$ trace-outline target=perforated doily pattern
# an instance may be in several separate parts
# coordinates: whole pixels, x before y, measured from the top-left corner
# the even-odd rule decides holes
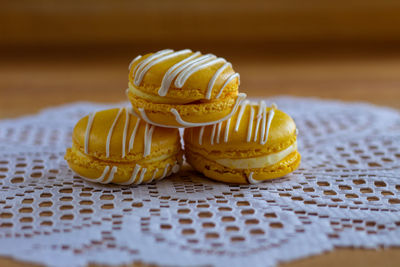
[[[0,254],[54,266],[83,266],[91,262],[106,264],[120,264],[138,261],[163,265],[268,266],[344,246],[375,248],[400,245],[400,115],[396,111],[364,104],[346,104],[338,102],[296,98],[273,98],[280,108],[294,117],[299,130],[299,149],[303,157],[300,169],[284,178],[256,185],[230,185],[214,182],[193,171],[187,166],[179,173],[158,183],[135,186],[98,185],[87,182],[72,173],[63,159],[65,148],[70,145],[72,128],[78,119],[92,111],[111,107],[107,105],[80,103],[45,110],[38,115],[12,120],[0,120]]]

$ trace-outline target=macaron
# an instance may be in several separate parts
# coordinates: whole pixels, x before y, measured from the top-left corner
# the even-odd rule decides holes
[[[163,128],[152,125],[133,115],[130,108],[123,107],[94,112],[80,119],[74,128],[72,136],[72,147],[67,149],[65,158],[72,170],[82,177],[92,182],[105,183],[112,183],[125,185],[147,183],[164,178],[179,171],[182,161],[183,153],[181,147],[179,129]]]
[[[226,120],[234,114],[242,101],[246,98],[246,94],[238,92],[240,80],[239,74],[233,70],[232,64],[223,58],[210,54],[203,54],[199,52],[194,52],[188,49],[177,51],[168,49],[136,57],[129,66],[129,87],[126,92],[136,115],[148,123],[161,127],[180,128],[193,127],[209,125]]]
[[[284,176],[293,171],[299,166],[301,157],[297,149],[297,131],[295,123],[291,117],[277,108],[275,104],[268,108],[264,100],[256,104],[245,100],[240,106],[237,112],[228,120],[211,125],[186,129],[184,133],[185,156],[188,163],[195,169],[208,177],[222,182],[244,184],[255,184],[267,180]]]

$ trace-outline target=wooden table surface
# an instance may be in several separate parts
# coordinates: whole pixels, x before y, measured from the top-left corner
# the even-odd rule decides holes
[[[228,55],[237,70],[241,75],[241,89],[251,97],[263,96],[288,95],[337,99],[348,101],[364,101],[400,109],[400,55],[392,54],[370,56],[366,53],[362,55],[315,55],[310,57],[306,55],[292,57]],[[10,55],[3,57],[0,63],[0,118],[12,118],[36,112],[43,108],[76,101],[115,102],[126,100],[124,91],[127,86],[127,67],[129,60],[136,54],[126,55],[121,54],[101,56],[85,55],[73,56],[43,56],[45,52],[38,56]],[[346,248],[338,248],[332,252],[282,264],[286,267],[303,266],[400,266],[400,249],[394,248],[375,250],[366,250]],[[6,258],[0,258],[0,266],[30,266],[30,264],[16,261]],[[133,266],[145,266],[140,263]]]

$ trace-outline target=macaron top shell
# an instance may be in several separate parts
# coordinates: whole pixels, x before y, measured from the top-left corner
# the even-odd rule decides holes
[[[296,126],[293,120],[290,116],[274,107],[268,107],[264,104],[260,105],[250,104],[246,100],[239,108],[237,112],[228,120],[220,123],[204,127],[199,127],[186,129],[184,134],[185,146],[189,146],[194,149],[203,154],[211,152],[210,156],[240,158],[244,156],[251,157],[277,152],[288,147],[296,142]]]
[[[205,99],[225,98],[228,95],[236,96],[238,92],[239,80],[239,76],[233,69],[231,64],[224,59],[211,54],[204,55],[199,52],[194,52],[188,49],[179,51],[175,51],[169,49],[144,55],[133,60],[129,68],[129,84],[130,90],[138,90],[143,93],[153,97],[154,102],[183,104]]]
[[[72,137],[73,141],[73,146],[83,153],[104,160],[121,161],[119,162],[138,160],[142,159],[146,157],[150,158],[167,153],[171,155],[180,151],[180,142],[179,131],[176,129],[157,127],[149,124],[131,114],[130,108],[114,108],[93,113],[79,120],[74,129]]]

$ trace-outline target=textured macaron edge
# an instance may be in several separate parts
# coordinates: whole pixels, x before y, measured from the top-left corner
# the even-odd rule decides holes
[[[75,153],[72,148],[68,148],[64,157],[71,169],[79,175],[88,179],[95,179],[99,177],[107,166],[113,167],[116,166],[117,170],[111,183],[119,183],[127,181],[131,177],[135,167],[137,164],[147,169],[142,182],[146,182],[152,178],[155,168],[160,168],[154,179],[161,178],[164,168],[168,163],[171,170],[175,163],[181,166],[183,161],[183,151],[173,154],[169,154],[167,158],[157,161],[148,162],[144,159],[139,161],[123,162],[105,161],[88,155]]]
[[[253,174],[253,179],[257,181],[263,181],[282,177],[292,172],[298,168],[301,158],[300,154],[296,151],[292,153],[279,162],[270,166],[263,168],[237,169],[233,169],[223,166],[208,158],[200,154],[194,152],[189,149],[185,149],[185,155],[186,161],[196,170],[204,174],[205,176],[215,180],[228,183],[245,184],[249,183],[249,178],[251,171]]]
[[[134,161],[139,161],[143,159],[149,159],[163,155],[168,155],[177,153],[182,150],[179,136],[177,136],[176,142],[172,145],[166,144],[163,145],[155,143],[152,144],[150,154],[143,158],[143,152],[134,153],[131,151],[127,152],[124,158],[119,155],[115,157],[112,153],[108,158],[105,151],[91,150],[87,153],[84,152],[84,145],[79,142],[74,138],[73,139],[72,146],[88,156],[96,158],[100,160],[107,161],[124,163],[128,163]]]
[[[128,97],[132,105],[132,107],[135,113],[143,118],[140,113],[140,109],[143,109],[149,119],[148,123],[155,123],[166,126],[184,127],[184,125],[179,124],[171,110],[175,108],[183,120],[193,123],[207,123],[219,120],[229,115],[235,106],[238,96],[235,94],[230,95],[229,97],[203,102],[198,101],[190,104],[179,105],[169,104],[156,104],[139,97],[135,96],[130,92],[128,92]]]

